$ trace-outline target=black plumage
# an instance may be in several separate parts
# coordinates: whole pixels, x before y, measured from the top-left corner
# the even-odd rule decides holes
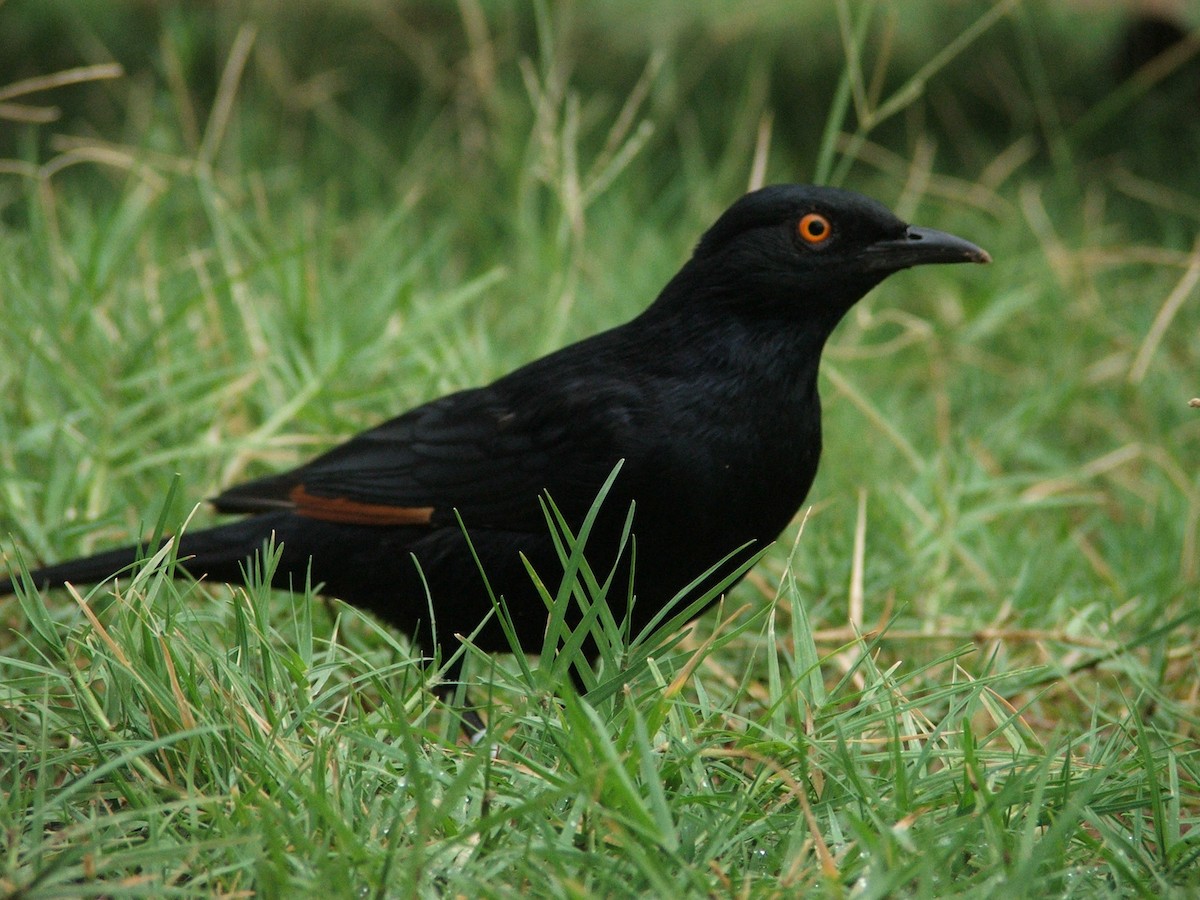
[[[300,588],[309,578],[326,593],[371,611],[414,637],[428,650],[456,633],[470,633],[493,610],[458,517],[495,593],[504,596],[523,647],[539,648],[547,618],[520,555],[551,584],[562,570],[540,501],[548,494],[571,525],[578,526],[618,461],[622,466],[587,545],[589,563],[603,573],[618,563],[618,548],[630,505],[636,552],[633,623],[635,631],[696,577],[726,557],[725,572],[776,537],[797,513],[815,476],[821,449],[821,413],[816,381],[822,347],[841,317],[869,290],[897,270],[923,264],[989,261],[985,251],[949,234],[908,226],[877,202],[845,190],[780,184],[740,198],[701,238],[691,258],[643,313],[626,323],[529,363],[485,387],[448,394],[370,430],[293,470],[232,487],[212,500],[217,511],[243,515],[234,522],[183,534],[178,551],[184,570],[196,577],[240,584],[247,561],[272,534],[283,550],[273,583]],[[98,582],[136,561],[131,547],[37,569],[30,574],[38,585]],[[508,649],[495,617],[474,639],[485,651]]]

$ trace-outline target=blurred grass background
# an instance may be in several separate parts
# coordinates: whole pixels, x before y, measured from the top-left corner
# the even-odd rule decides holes
[[[1188,19],[1162,56],[1141,50],[1129,5],[1014,2],[722,3],[411,3],[6,3],[0,11],[0,534],[21,560],[54,560],[147,533],[162,514],[174,530],[201,498],[234,480],[288,466],[357,430],[450,389],[482,383],[537,355],[630,317],[651,301],[713,218],[755,180],[836,182],[874,195],[911,220],[964,235],[993,253],[991,268],[903,273],[859,305],[835,335],[825,360],[826,452],[808,513],[729,601],[753,611],[710,647],[711,614],[658,676],[593,713],[495,672],[497,761],[456,744],[453,721],[432,716],[404,643],[336,605],[311,606],[264,590],[202,592],[143,578],[91,620],[65,594],[3,604],[6,890],[26,896],[121,892],[680,894],[1039,892],[1186,894],[1197,885],[1197,617],[1200,415],[1187,401],[1199,394],[1200,40]],[[691,653],[700,664],[684,690],[666,688]],[[27,82],[93,65],[75,84]]]

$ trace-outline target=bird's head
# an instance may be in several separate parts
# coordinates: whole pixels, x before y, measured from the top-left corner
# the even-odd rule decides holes
[[[822,310],[834,322],[871,288],[896,271],[919,265],[963,262],[986,263],[991,259],[984,250],[965,240],[943,232],[907,224],[881,204],[865,196],[841,189],[800,185],[773,185],[747,194],[733,204],[701,238],[685,271],[742,305],[762,304],[809,316]]]

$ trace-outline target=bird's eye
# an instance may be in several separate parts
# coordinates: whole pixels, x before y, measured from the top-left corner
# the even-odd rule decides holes
[[[808,213],[801,218],[797,226],[797,230],[801,239],[808,244],[814,246],[821,245],[829,239],[832,233],[831,224],[825,216],[817,213]]]

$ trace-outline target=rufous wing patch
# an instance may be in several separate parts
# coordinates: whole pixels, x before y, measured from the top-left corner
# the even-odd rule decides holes
[[[323,497],[310,494],[301,483],[288,492],[297,514],[305,517],[334,523],[379,526],[414,525],[430,524],[435,507],[407,507],[361,502],[341,497]]]

